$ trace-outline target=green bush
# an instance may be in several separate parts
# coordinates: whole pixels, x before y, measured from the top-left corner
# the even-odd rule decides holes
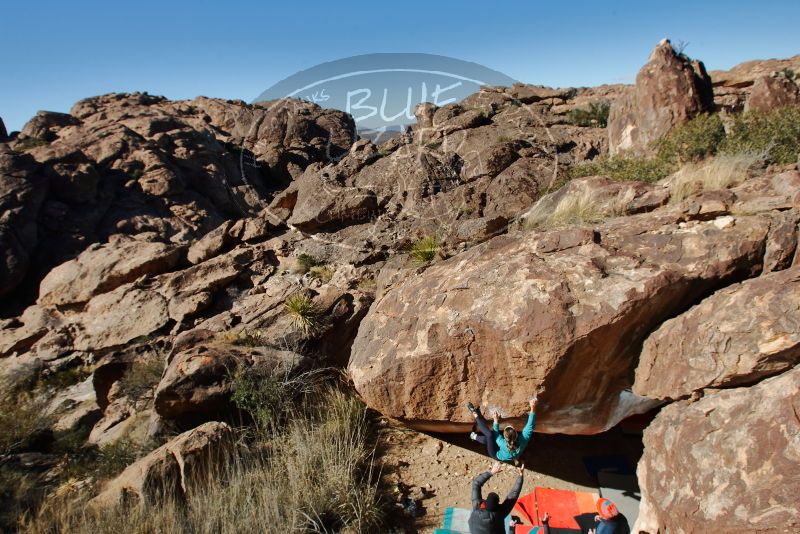
[[[257,431],[265,431],[280,423],[287,412],[288,402],[291,398],[291,392],[283,380],[272,373],[255,371],[251,369],[247,369],[236,374],[234,378],[234,392],[231,399],[238,409],[248,413],[252,419]]]
[[[655,182],[667,176],[675,170],[675,165],[657,158],[617,156],[613,157],[602,157],[590,162],[574,165],[569,171],[569,178],[576,178],[597,175],[604,176],[616,181],[633,181],[638,180],[648,182]]]
[[[677,165],[690,162],[696,162],[716,153],[725,138],[725,131],[723,123],[718,114],[701,114],[682,125],[676,127],[655,143],[656,153],[656,159],[666,164]]]
[[[49,145],[50,144],[47,140],[36,138],[31,137],[26,139],[17,141],[13,148],[14,151],[19,152],[25,152],[32,149],[37,147]]]
[[[412,243],[410,254],[414,262],[420,265],[427,263],[435,259],[439,249],[438,239],[434,236],[426,236]]]
[[[599,102],[594,102],[590,103],[588,108],[584,109],[580,108],[573,109],[568,112],[566,116],[567,122],[576,126],[591,127],[597,127],[606,128],[610,109],[610,103],[603,101]]]
[[[797,163],[800,152],[800,107],[784,107],[765,112],[749,111],[735,116],[730,126],[728,136],[723,143],[721,151],[728,154],[743,153],[762,153],[771,161],[780,164]]]
[[[308,254],[302,253],[297,258],[296,269],[298,273],[304,274],[310,271],[315,266],[321,265],[321,262],[312,256]]]

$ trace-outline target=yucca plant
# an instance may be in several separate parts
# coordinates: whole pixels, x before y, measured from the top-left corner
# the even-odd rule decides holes
[[[308,294],[302,291],[293,294],[288,297],[284,303],[286,311],[295,327],[306,335],[316,326],[319,310],[316,305]]]
[[[435,258],[439,248],[438,239],[434,236],[425,236],[412,244],[410,254],[414,262],[421,265],[431,261]]]

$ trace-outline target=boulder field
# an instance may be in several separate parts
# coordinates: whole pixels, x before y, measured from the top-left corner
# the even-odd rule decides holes
[[[232,453],[232,430],[220,420],[231,414],[235,375],[248,368],[289,377],[323,368],[345,369],[367,406],[420,430],[461,433],[471,427],[467,401],[521,419],[532,394],[540,396],[538,433],[599,434],[633,414],[659,411],[644,434],[645,451],[637,470],[643,497],[639,526],[642,532],[781,532],[798,530],[796,494],[800,486],[800,334],[800,262],[796,253],[800,218],[800,172],[796,165],[758,167],[728,188],[679,191],[669,182],[613,181],[603,175],[565,180],[572,166],[612,153],[637,154],[670,129],[709,109],[766,109],[798,103],[797,83],[784,72],[797,58],[746,63],[725,73],[706,69],[661,41],[633,85],[556,89],[532,85],[484,88],[458,104],[418,106],[413,128],[378,146],[361,138],[350,115],[293,99],[252,104],[201,97],[179,102],[143,93],[102,95],[80,101],[67,113],[39,112],[20,132],[0,133],[0,390],[6,396],[30,390],[47,396],[53,431],[85,431],[87,447],[124,441],[165,443],[107,483],[92,505],[105,506],[129,497],[151,502],[165,484],[181,495],[209,457]],[[608,128],[573,125],[572,112],[599,103],[611,105]],[[47,389],[62,376],[77,377],[74,383]]]

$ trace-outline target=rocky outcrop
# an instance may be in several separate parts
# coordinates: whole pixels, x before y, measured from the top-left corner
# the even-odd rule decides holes
[[[37,304],[42,305],[58,305],[84,303],[99,294],[110,291],[126,283],[131,282],[143,276],[152,276],[172,270],[181,258],[182,248],[174,245],[157,242],[151,242],[123,236],[112,236],[108,243],[91,245],[75,259],[67,262],[50,271],[41,283]]]
[[[4,150],[0,168],[3,190],[17,182],[26,186],[25,213],[11,205],[2,207],[9,224],[2,227],[7,268],[11,271],[0,284],[0,291],[11,291],[29,274],[26,291],[31,291],[53,267],[75,258],[93,243],[105,243],[112,235],[155,235],[155,241],[184,247],[229,219],[256,216],[274,194],[312,163],[334,161],[346,153],[356,137],[352,117],[336,110],[325,110],[306,102],[285,100],[251,106],[244,103],[203,98],[174,102],[144,93],[104,95],[77,102],[69,114],[40,112],[8,146],[17,152],[28,152],[21,156]],[[22,194],[6,195],[2,196],[8,203]],[[30,257],[35,257],[35,268],[29,272]],[[18,298],[20,310],[30,302]]]
[[[800,89],[796,83],[784,73],[775,74],[768,76],[763,76],[757,79],[751,88],[745,106],[745,111],[759,111],[763,112],[782,107],[793,105],[800,105]]]
[[[0,144],[0,243],[2,247],[0,254],[0,296],[6,295],[19,285],[30,265],[32,256],[38,243],[38,214],[48,190],[48,180],[39,173],[38,164],[28,155],[18,155]]]
[[[118,476],[106,484],[99,495],[88,502],[92,507],[109,507],[122,504],[135,505],[149,505],[157,503],[167,495],[177,498],[185,498],[191,490],[191,484],[207,474],[214,461],[218,461],[231,452],[233,444],[233,431],[227,424],[218,422],[208,422],[178,436],[129,466]]]
[[[158,414],[167,419],[189,418],[200,416],[208,418],[231,409],[229,403],[237,372],[255,365],[271,372],[287,375],[293,372],[301,363],[302,357],[294,352],[276,350],[266,347],[240,347],[218,342],[197,345],[174,355],[157,388],[155,395],[155,408]]]
[[[712,111],[714,107],[711,81],[702,62],[690,59],[674,50],[669,40],[664,39],[657,45],[648,63],[637,73],[635,90],[625,98],[616,102],[611,107],[608,124],[609,146],[611,155],[623,152],[642,152],[674,127],[687,121],[700,113]]]
[[[713,82],[715,106],[719,109],[723,109],[730,112],[737,112],[743,109],[754,84],[757,79],[777,73],[800,72],[800,54],[790,58],[782,59],[755,60],[742,63],[726,71],[715,70],[708,72]]]
[[[685,313],[666,322],[645,341],[637,369],[633,391],[638,394],[660,399],[675,399],[689,396],[708,388],[722,388],[751,384],[791,368],[800,362],[800,269],[795,267],[743,282],[719,291]]]
[[[703,532],[794,532],[800,529],[800,519],[797,513],[797,495],[800,490],[800,439],[798,415],[800,408],[800,369],[796,368],[751,387],[720,391],[693,403],[682,401],[665,407],[644,432],[645,451],[637,469],[642,498],[639,519],[632,531],[653,534],[660,532],[680,533]]]
[[[5,141],[8,136],[8,132],[7,131],[4,123],[1,117],[0,118],[0,141]]]

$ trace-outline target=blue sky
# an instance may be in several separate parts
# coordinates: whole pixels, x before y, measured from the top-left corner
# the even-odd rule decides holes
[[[146,91],[176,99],[202,95],[251,100],[269,86],[299,70],[342,57],[375,52],[419,52],[439,54],[476,62],[525,82],[557,86],[574,86],[631,81],[660,37],[689,42],[686,53],[704,61],[708,69],[728,68],[748,59],[791,56],[800,53],[800,4],[797,0],[765,2],[676,0],[665,2],[620,1],[526,2],[325,2],[308,0],[274,5],[266,2],[208,1],[40,1],[32,2],[5,2],[0,10],[0,33],[4,43],[0,53],[0,114],[9,130],[19,129],[39,109],[67,111],[77,99],[117,91]]]

